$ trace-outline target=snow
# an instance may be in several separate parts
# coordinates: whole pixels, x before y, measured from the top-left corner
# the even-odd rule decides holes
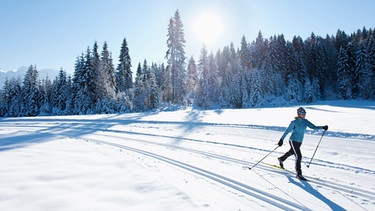
[[[308,119],[316,125],[329,125],[329,129],[325,134],[309,169],[305,164],[309,162],[322,134],[322,130],[316,131],[308,130],[302,147],[303,159],[303,174],[311,180],[307,182],[296,180],[294,173],[294,157],[290,157],[284,164],[289,172],[272,167],[267,164],[277,164],[277,158],[289,149],[285,143],[281,148],[276,148],[276,144],[283,132],[295,115],[298,106],[271,108],[247,109],[197,110],[190,108],[184,110],[104,115],[19,118],[4,118],[0,120],[0,210],[193,210],[375,210],[375,131],[375,104],[370,101],[327,101],[305,106]],[[252,166],[275,148],[277,149],[251,170],[245,169]]]

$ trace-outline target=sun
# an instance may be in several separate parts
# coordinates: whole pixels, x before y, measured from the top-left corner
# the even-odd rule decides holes
[[[209,45],[215,43],[220,37],[223,31],[223,26],[221,21],[219,17],[216,15],[212,13],[204,13],[199,16],[195,21],[193,26],[194,34],[202,43],[202,44]]]

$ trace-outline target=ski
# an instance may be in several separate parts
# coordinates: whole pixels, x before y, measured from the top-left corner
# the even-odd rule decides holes
[[[294,172],[287,169],[283,168],[278,165],[266,163],[265,164],[271,167],[279,169],[287,172],[295,174],[294,173]]]
[[[288,174],[292,174],[294,175],[297,174],[293,171],[283,168],[282,169],[279,165],[267,163],[262,163],[268,166],[276,169],[281,170]],[[306,177],[301,178],[296,176],[295,178],[301,181],[316,182],[320,181],[319,180],[319,178],[311,178],[313,177],[305,178]],[[250,170],[252,170],[252,167],[248,166],[243,166],[243,169]]]
[[[277,169],[282,170],[291,174],[295,174],[296,173],[292,171],[281,167],[278,165],[266,163],[263,163],[269,166]],[[303,181],[312,181],[312,182],[314,181],[309,179],[311,178],[308,179],[302,176],[303,177],[296,176],[296,179]]]

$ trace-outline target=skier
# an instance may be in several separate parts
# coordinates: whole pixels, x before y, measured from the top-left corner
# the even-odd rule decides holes
[[[301,162],[302,156],[300,148],[301,147],[304,136],[305,131],[307,127],[308,127],[315,130],[320,129],[328,130],[328,126],[327,125],[323,126],[316,126],[312,123],[309,120],[305,119],[306,113],[305,109],[301,107],[297,109],[297,115],[298,115],[290,124],[280,139],[278,143],[278,146],[282,146],[284,138],[286,137],[289,132],[292,132],[289,143],[291,147],[289,151],[288,151],[282,156],[278,158],[279,164],[281,168],[284,168],[283,163],[288,157],[294,154],[296,159],[296,162],[295,167],[297,175],[296,177],[301,180],[307,180],[303,177],[301,169]]]

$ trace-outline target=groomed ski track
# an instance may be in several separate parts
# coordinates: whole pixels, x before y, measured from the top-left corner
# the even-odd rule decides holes
[[[173,153],[161,153],[165,150],[192,155],[228,164],[243,170],[244,166],[252,166],[257,161],[251,159],[254,152],[263,155],[269,152],[268,150],[245,145],[235,144],[229,140],[226,142],[218,142],[207,139],[199,139],[184,137],[175,137],[164,133],[168,125],[178,128],[179,124],[175,122],[167,123],[147,122],[147,133],[137,131],[137,128],[143,128],[142,123],[137,123],[131,131],[108,129],[95,134],[95,138],[88,138],[78,139],[100,144],[139,154],[168,164],[173,168],[179,169],[209,180],[218,186],[222,186],[229,191],[236,191],[240,195],[243,203],[255,208],[266,207],[270,209],[293,210],[313,210],[317,207],[309,207],[309,203],[298,197],[298,193],[292,193],[291,185],[310,192],[315,197],[323,202],[322,208],[329,208],[335,210],[345,210],[345,207],[340,206],[340,203],[329,199],[319,192],[322,190],[330,192],[340,196],[341,200],[347,200],[360,209],[365,209],[359,204],[351,199],[357,197],[361,198],[365,201],[375,201],[375,192],[371,192],[355,188],[340,182],[322,178],[327,175],[311,180],[309,183],[297,180],[293,174],[287,173],[282,170],[275,169],[262,163],[253,170],[242,171],[241,175],[236,176],[234,173],[223,174],[214,170],[209,171],[209,165],[203,165],[191,164],[188,157],[184,160],[179,160],[178,155],[176,158],[164,156],[163,154],[168,154],[169,156]],[[176,143],[176,139],[179,142],[190,142],[208,146],[213,148],[217,147],[222,148],[238,149],[248,151],[249,157],[247,160],[235,158],[236,153],[224,155],[203,150],[180,146]],[[340,164],[317,159],[313,163],[313,165],[319,165],[324,167],[342,169],[352,171],[357,171],[357,167]],[[220,130],[221,127],[244,130],[254,130],[247,127],[238,127],[238,125],[206,124],[205,128],[214,128]],[[285,177],[286,184],[274,183],[271,177],[278,177],[281,176]],[[142,150],[142,145],[152,145],[153,151]],[[259,183],[265,188],[263,189],[252,187],[254,181]],[[364,173],[374,175],[375,172],[367,169],[361,169]],[[133,144],[137,145],[134,147],[127,146]],[[163,128],[159,133],[158,128]],[[125,133],[129,137],[123,137]],[[207,136],[212,134],[208,131]],[[155,139],[163,141],[152,141]]]
[[[351,204],[350,208],[356,207],[360,210],[365,210],[361,203],[374,203],[375,197],[375,192],[368,191],[353,187],[346,181],[337,181],[333,179],[335,175],[313,175],[319,178],[311,182],[302,182],[296,179],[290,173],[261,164],[252,170],[244,170],[243,166],[251,166],[274,147],[276,142],[270,138],[279,135],[279,129],[273,131],[269,128],[255,128],[226,124],[208,124],[200,125],[197,133],[196,125],[174,122],[150,122],[128,121],[114,124],[110,121],[98,123],[89,121],[85,125],[81,122],[59,121],[43,122],[37,125],[31,120],[28,125],[22,124],[24,131],[29,127],[40,127],[41,133],[52,134],[68,137],[75,140],[98,144],[120,150],[125,156],[129,153],[138,155],[150,162],[157,162],[166,164],[175,171],[183,171],[203,179],[210,185],[229,192],[234,192],[241,204],[256,209],[306,210],[321,209],[344,210],[348,208],[341,205],[342,200],[346,200],[344,204]],[[359,171],[366,175],[375,175],[375,171],[319,159],[315,159],[312,164],[320,167],[352,172]],[[299,191],[308,191],[312,197],[306,198],[299,198]],[[320,201],[321,207],[309,207],[311,199]],[[265,142],[264,148],[252,145],[252,141]],[[222,137],[227,137],[227,140],[214,140],[217,133]],[[272,162],[278,154],[282,153],[285,148],[271,157],[267,162]],[[278,182],[282,176],[285,183],[274,182],[276,177]],[[251,136],[253,130],[257,131],[257,136]],[[261,132],[265,135],[260,137]],[[331,195],[335,195],[332,200]]]

